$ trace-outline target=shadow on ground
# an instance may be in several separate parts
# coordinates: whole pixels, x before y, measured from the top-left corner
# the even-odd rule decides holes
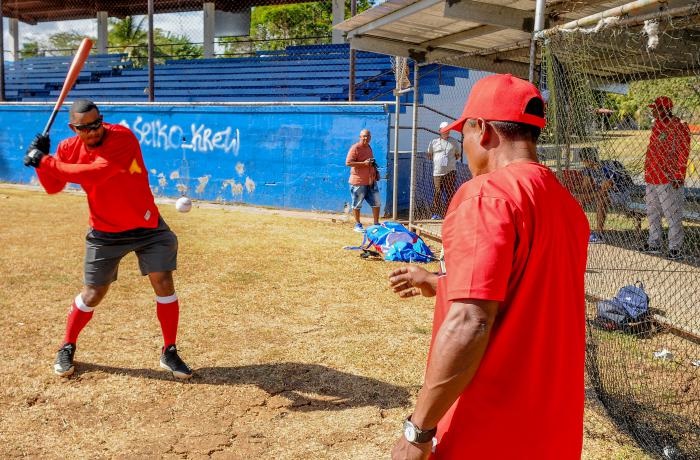
[[[341,410],[353,407],[373,406],[383,409],[406,407],[410,404],[410,391],[406,388],[394,385],[374,379],[339,371],[322,365],[286,362],[232,367],[208,367],[196,369],[194,377],[184,383],[191,384],[224,385],[255,385],[272,396],[280,395],[290,401],[288,408],[295,411]],[[82,379],[90,379],[91,374],[101,372],[111,374],[129,375],[133,377],[163,380],[173,380],[169,372],[152,369],[115,367],[88,363],[76,363],[76,374],[73,378]]]

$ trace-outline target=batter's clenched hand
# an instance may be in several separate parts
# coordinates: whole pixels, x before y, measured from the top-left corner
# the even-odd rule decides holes
[[[41,160],[50,150],[50,139],[48,135],[41,134],[37,134],[29,146],[23,160],[24,166],[31,166],[35,168],[39,167]]]
[[[36,135],[29,146],[29,150],[33,148],[38,150],[46,154],[50,153],[50,138],[48,134],[40,134],[42,133]]]
[[[30,147],[27,151],[23,159],[24,166],[31,166],[35,168],[39,167],[41,160],[46,154],[40,150],[36,148]]]

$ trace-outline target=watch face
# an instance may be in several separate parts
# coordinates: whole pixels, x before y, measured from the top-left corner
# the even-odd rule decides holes
[[[407,421],[404,425],[404,435],[406,439],[410,442],[415,442],[415,441],[417,437],[417,433],[415,427],[412,423],[408,422]]]

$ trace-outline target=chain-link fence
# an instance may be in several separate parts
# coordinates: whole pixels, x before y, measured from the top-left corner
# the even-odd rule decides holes
[[[638,18],[608,18],[586,28],[553,31],[544,40],[545,80],[548,97],[548,125],[541,151],[543,160],[558,172],[564,184],[579,198],[592,223],[586,287],[588,300],[588,368],[590,379],[613,418],[631,432],[643,447],[664,458],[700,458],[700,299],[697,284],[700,262],[700,135],[700,47],[696,39],[700,6],[696,5]],[[642,285],[649,297],[649,310],[631,308],[616,295],[623,286]]]
[[[546,36],[542,86],[548,99],[548,125],[538,152],[542,161],[554,169],[587,210],[592,228],[587,280],[589,332],[588,367],[591,379],[611,414],[648,449],[667,458],[700,458],[700,310],[696,284],[700,259],[700,143],[700,90],[698,30],[698,5],[641,18],[608,19],[590,28],[561,31]],[[109,102],[172,102],[379,101],[398,102],[391,121],[388,150],[395,153],[396,196],[386,214],[409,220],[414,229],[439,238],[442,219],[454,191],[470,177],[458,134],[439,135],[440,125],[458,117],[472,85],[486,73],[467,69],[478,68],[483,56],[476,52],[417,67],[410,59],[402,65],[388,56],[362,52],[352,53],[330,27],[350,14],[352,2],[324,1],[301,3],[285,0],[252,0],[243,2],[155,1],[149,16],[146,2],[88,1],[43,2],[16,0],[2,2],[4,36],[3,97],[9,101],[53,102],[61,88],[70,59],[84,36],[92,37],[96,45],[71,95]],[[620,288],[640,281],[650,298],[650,312],[632,320],[618,310],[618,323],[608,307]],[[492,62],[494,71],[522,75],[524,63]],[[191,168],[183,152],[181,176],[171,176],[182,188]],[[355,2],[358,12],[371,6],[369,0]]]
[[[466,55],[446,59],[438,63],[419,65],[417,74],[412,62],[410,74],[411,91],[402,95],[399,149],[402,157],[406,156],[405,167],[411,169],[409,195],[410,204],[400,216],[408,220],[412,228],[429,237],[440,239],[442,222],[450,201],[459,186],[472,177],[463,151],[461,133],[451,131],[448,136],[440,135],[441,124],[451,122],[460,116],[467,97],[474,83],[488,74],[488,72],[469,69],[470,57]],[[504,66],[504,72],[517,73],[515,68]],[[410,152],[415,151],[414,161],[410,163]],[[413,102],[414,98],[417,103],[414,109]],[[415,137],[412,131],[415,125]]]
[[[700,264],[700,141],[700,66],[697,36],[698,3],[641,17],[610,18],[587,29],[561,31],[547,36],[539,84],[548,103],[548,125],[541,138],[537,153],[541,161],[551,167],[579,200],[589,216],[591,227],[589,259],[586,283],[589,330],[587,365],[590,379],[613,418],[651,452],[665,458],[700,458],[700,385],[697,380],[700,367],[700,304],[695,286]],[[440,168],[431,149],[437,141],[440,122],[456,119],[473,84],[487,73],[470,70],[455,81],[441,84],[439,94],[430,94],[430,78],[454,66],[466,69],[479,67],[480,53],[467,53],[438,64],[423,65],[410,73],[418,104],[412,105],[404,93],[402,117],[399,152],[415,152],[411,166],[409,221],[415,229],[440,239],[442,215],[451,195],[434,175]],[[642,287],[649,300],[646,311],[642,302],[629,312],[624,309],[625,286]],[[522,75],[526,63],[501,62],[499,72]],[[448,185],[457,187],[469,177],[467,167],[464,175]]]

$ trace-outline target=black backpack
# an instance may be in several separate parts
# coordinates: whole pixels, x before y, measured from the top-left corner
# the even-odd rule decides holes
[[[635,334],[641,334],[649,332],[653,325],[653,318],[649,311],[649,298],[641,281],[637,281],[634,285],[623,286],[612,299],[602,300],[597,303],[596,316],[592,324],[602,330],[611,331],[620,331],[624,333]]]

